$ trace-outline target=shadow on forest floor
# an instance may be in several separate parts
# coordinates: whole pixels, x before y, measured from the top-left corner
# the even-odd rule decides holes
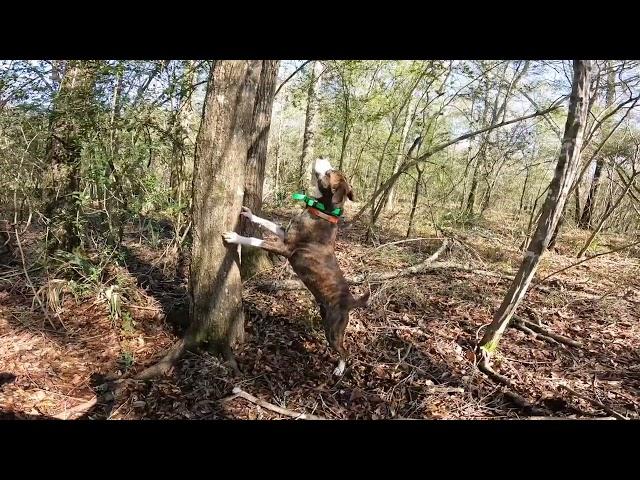
[[[345,376],[338,380],[331,374],[338,358],[328,349],[315,304],[307,290],[263,292],[247,281],[243,296],[246,312],[246,341],[236,354],[242,375],[232,378],[226,367],[208,353],[186,354],[169,376],[150,382],[120,381],[123,377],[155,362],[185,329],[187,316],[186,276],[162,237],[154,247],[132,232],[124,247],[126,267],[140,296],[130,298],[123,307],[136,323],[129,332],[111,319],[104,301],[77,303],[67,295],[61,317],[65,327],[51,328],[37,308],[31,309],[32,294],[15,264],[0,270],[0,278],[15,274],[15,281],[0,283],[0,351],[5,381],[0,380],[0,418],[48,418],[98,395],[98,403],[79,418],[225,419],[230,418],[286,418],[280,414],[231,394],[234,387],[290,411],[337,419],[435,418],[519,418],[530,414],[504,396],[500,387],[478,372],[474,365],[473,348],[483,325],[488,324],[510,281],[445,267],[373,285],[370,308],[353,311],[344,341],[351,357]],[[633,258],[602,257],[559,275],[546,291],[532,290],[524,299],[521,312],[533,311],[548,329],[582,343],[582,348],[563,347],[509,328],[494,361],[496,370],[512,379],[517,393],[556,416],[583,418],[608,415],[599,408],[558,388],[562,384],[629,417],[637,418],[640,411],[640,287]],[[339,235],[336,246],[337,258],[346,275],[399,270],[421,260],[437,249],[440,241],[431,239],[380,246],[403,239],[401,235],[382,232],[373,246],[364,242],[364,227],[359,224]],[[488,240],[482,231],[469,229],[459,236],[469,250],[450,254],[449,260],[492,272],[508,272],[518,258],[517,239],[496,233]],[[569,255],[550,254],[541,268],[540,276],[575,262]],[[287,278],[291,273],[287,265],[278,265],[255,280]],[[291,216],[288,211],[267,217],[287,223]]]

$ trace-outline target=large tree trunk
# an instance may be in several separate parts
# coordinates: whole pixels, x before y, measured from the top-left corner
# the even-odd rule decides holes
[[[579,164],[580,151],[588,109],[588,100],[590,80],[591,64],[589,60],[576,60],[573,65],[574,73],[572,90],[561,150],[555,171],[537,228],[517,274],[503,301],[476,349],[482,360],[481,365],[487,368],[490,355],[496,350],[500,339],[515,311],[524,296],[540,262],[541,256],[546,249],[564,208],[567,197],[575,179]]]
[[[269,134],[271,122],[271,114],[276,83],[279,61],[275,60],[263,60],[253,113],[252,138],[252,143],[248,151],[245,178],[244,205],[251,209],[255,214],[261,216],[262,199]],[[270,268],[272,265],[266,252],[260,249],[243,246],[241,256],[241,275],[243,279],[247,279],[260,271]],[[261,233],[259,227],[243,217],[241,231],[243,236],[261,238]]]
[[[230,357],[232,345],[242,341],[243,333],[242,289],[237,246],[225,246],[221,236],[223,232],[237,230],[244,192],[244,173],[251,136],[253,112],[261,61],[215,61],[211,69],[201,125],[198,135],[194,165],[192,221],[193,242],[190,278],[190,307],[191,323],[187,336],[187,345],[207,344],[209,350]]]
[[[310,165],[314,154],[316,123],[316,116],[318,108],[318,100],[316,95],[319,78],[322,72],[322,63],[319,61],[315,61],[311,70],[311,75],[307,98],[307,106],[304,130],[302,151],[300,159],[298,177],[298,183],[299,189],[304,191],[308,180],[305,173],[306,166]]]
[[[81,243],[81,235],[80,202],[78,193],[80,185],[81,142],[90,122],[97,62],[84,60],[80,61],[69,61],[54,101],[50,121],[50,136],[46,154],[50,169],[44,192],[45,207],[44,214],[50,221],[50,232],[48,240],[48,251],[62,250],[70,251]]]
[[[592,227],[592,220],[596,199],[600,184],[601,175],[605,159],[602,153],[596,159],[596,166],[588,194],[583,211],[578,223],[578,226],[583,229],[588,229]],[[606,99],[606,108],[609,109],[613,104],[615,93],[615,72],[613,69],[613,61],[608,64],[610,69],[607,88]],[[605,135],[610,129],[610,125],[606,128],[602,128]],[[611,122],[611,116],[607,121],[609,125]]]

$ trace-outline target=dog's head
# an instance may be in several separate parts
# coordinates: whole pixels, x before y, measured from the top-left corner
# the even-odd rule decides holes
[[[344,204],[347,198],[354,202],[354,196],[352,188],[343,173],[333,168],[327,158],[320,158],[314,161],[312,176],[312,182],[317,190],[314,194],[318,198],[330,199],[333,206],[341,208]]]

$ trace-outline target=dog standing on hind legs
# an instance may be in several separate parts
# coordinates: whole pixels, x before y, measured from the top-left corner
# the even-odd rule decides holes
[[[224,232],[223,237],[226,243],[257,247],[287,258],[292,268],[312,294],[318,304],[328,343],[339,354],[339,362],[333,374],[340,377],[344,372],[348,355],[343,343],[350,310],[367,305],[370,292],[358,298],[353,297],[335,256],[334,251],[339,219],[346,199],[354,200],[353,191],[342,172],[333,169],[327,159],[317,159],[313,165],[312,182],[316,190],[313,197],[295,193],[294,198],[305,202],[306,206],[305,210],[294,218],[286,230],[272,222],[256,216],[246,207],[242,207],[241,215],[246,217],[251,222],[259,225],[276,236],[264,240],[255,238],[243,237],[234,232]]]

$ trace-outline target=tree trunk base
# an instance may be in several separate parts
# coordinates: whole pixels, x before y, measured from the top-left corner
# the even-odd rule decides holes
[[[158,362],[134,376],[134,380],[148,380],[161,377],[167,375],[185,353],[190,350],[194,350],[200,346],[194,340],[190,339],[188,332],[184,338],[180,340],[170,348],[162,359]],[[213,354],[221,356],[231,367],[233,376],[240,376],[242,373],[234,356],[231,346],[224,346],[221,352],[214,348],[207,349]]]

